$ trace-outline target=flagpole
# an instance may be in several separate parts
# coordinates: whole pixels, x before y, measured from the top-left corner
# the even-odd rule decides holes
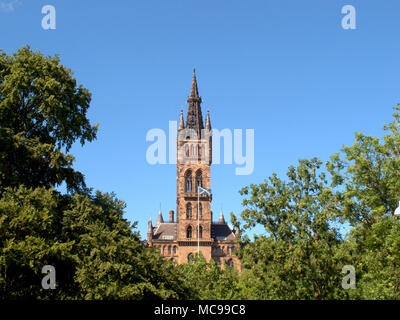
[[[200,193],[199,186],[198,187],[198,204],[197,208],[198,208],[197,220],[198,220],[197,228],[198,232],[197,230],[198,247],[198,256],[199,254],[199,206],[200,202],[199,201],[199,197]]]

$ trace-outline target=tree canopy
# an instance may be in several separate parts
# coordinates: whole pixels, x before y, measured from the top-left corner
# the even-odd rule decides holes
[[[354,145],[344,147],[325,162],[317,158],[299,160],[297,166],[289,166],[285,179],[273,174],[260,183],[247,186],[239,190],[244,199],[241,220],[232,214],[231,219],[238,235],[262,225],[265,232],[251,240],[246,236],[240,239],[242,247],[238,253],[242,262],[241,273],[226,267],[222,269],[198,255],[193,262],[178,266],[164,259],[156,249],[147,247],[133,224],[124,218],[126,204],[111,193],[96,191],[86,186],[83,174],[73,168],[74,156],[68,153],[76,141],[83,145],[96,139],[98,124],[92,125],[86,115],[92,98],[89,90],[78,84],[71,71],[62,65],[58,56],[45,56],[27,46],[10,55],[0,50],[0,299],[400,299],[400,220],[392,215],[400,199],[400,125],[399,105],[395,110],[393,122],[384,126],[386,133],[382,138],[356,133]],[[42,269],[46,265],[55,266],[57,276],[57,290],[46,290],[41,287]],[[352,266],[356,273],[356,289],[342,288],[344,266]],[[65,194],[56,189],[64,183],[68,189]]]

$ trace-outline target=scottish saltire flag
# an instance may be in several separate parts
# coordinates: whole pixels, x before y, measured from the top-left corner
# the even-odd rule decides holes
[[[198,188],[198,192],[199,194],[203,194],[208,193],[206,194],[211,194],[211,189],[209,189],[203,188],[199,186]]]

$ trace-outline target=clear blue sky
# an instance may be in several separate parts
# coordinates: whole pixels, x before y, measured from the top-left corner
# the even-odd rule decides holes
[[[283,177],[288,166],[297,163],[297,159],[316,156],[325,161],[345,144],[352,144],[356,130],[375,135],[382,135],[382,123],[391,121],[392,108],[400,101],[400,18],[400,2],[396,0],[377,1],[357,0],[336,1],[306,0],[243,1],[227,0],[146,1],[52,0],[0,0],[0,47],[9,54],[26,44],[46,54],[60,53],[62,63],[73,70],[78,81],[92,92],[93,98],[88,116],[93,123],[101,122],[97,141],[82,147],[75,145],[71,152],[78,158],[74,167],[84,173],[88,185],[103,191],[113,191],[127,203],[126,218],[139,222],[139,230],[145,238],[149,215],[156,219],[160,202],[166,219],[168,210],[176,208],[176,169],[174,165],[149,165],[146,161],[146,150],[150,143],[145,140],[147,131],[153,128],[168,130],[168,121],[178,119],[180,105],[185,105],[190,89],[193,67],[197,71],[199,91],[203,99],[203,112],[209,104],[213,128],[255,129],[255,171],[249,176],[235,176],[235,165],[216,165],[212,167],[212,181],[214,218],[222,204],[227,219],[231,210],[238,214],[242,211],[239,189],[251,183],[260,183],[275,171]],[[344,30],[341,26],[341,7],[348,4],[356,8],[357,30]],[[48,4],[56,6],[57,30],[42,30],[42,7]],[[11,8],[3,5],[11,2],[15,3]]]

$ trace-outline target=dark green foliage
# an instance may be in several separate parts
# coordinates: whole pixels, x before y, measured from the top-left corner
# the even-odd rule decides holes
[[[184,264],[179,266],[180,271],[184,274],[184,281],[191,289],[192,295],[186,297],[186,299],[219,300],[223,300],[227,299],[229,300],[238,298],[237,294],[238,290],[237,285],[238,280],[237,271],[226,266],[224,270],[221,270],[221,267],[212,262],[207,263],[207,262],[200,252],[200,255],[195,256],[193,263]]]
[[[242,277],[243,294],[245,298],[256,299],[329,299],[341,297],[337,290],[341,277],[340,273],[343,262],[337,255],[341,242],[341,236],[334,226],[336,222],[338,213],[336,202],[336,196],[329,187],[324,174],[320,169],[322,163],[316,159],[299,161],[299,167],[290,167],[287,174],[289,182],[285,182],[274,175],[261,185],[252,185],[241,190],[241,194],[249,197],[242,200],[245,207],[242,216],[246,223],[245,228],[251,227],[258,223],[264,226],[268,236],[255,237],[254,241],[245,248],[243,254],[243,272]]]
[[[63,153],[62,149],[68,150],[77,139],[82,144],[96,138],[97,126],[91,126],[86,116],[91,97],[89,91],[76,83],[71,71],[62,66],[58,57],[47,57],[33,51],[27,46],[10,56],[0,52],[0,254],[0,299],[178,299],[191,295],[190,291],[181,280],[182,276],[173,264],[165,261],[155,250],[146,248],[135,229],[136,224],[132,225],[123,218],[125,204],[113,195],[97,191],[94,195],[85,186],[83,175],[72,168],[74,157]],[[44,265],[53,265],[56,269],[56,290],[43,290],[40,282],[44,276],[41,272]],[[65,182],[70,193],[65,195],[59,193],[53,188]]]
[[[396,112],[392,123],[383,127],[390,132],[381,139],[356,133],[356,142],[351,147],[344,147],[341,154],[335,154],[319,174],[322,163],[316,159],[299,161],[298,168],[290,167],[287,174],[289,181],[284,181],[273,175],[265,183],[244,188],[240,193],[246,197],[243,202],[245,209],[241,215],[246,223],[243,228],[248,229],[260,224],[266,229],[266,235],[257,237],[243,249],[243,269],[239,283],[241,297],[254,299],[400,299],[400,221],[392,215],[400,199],[400,149],[399,114]],[[341,279],[345,276],[340,272],[345,264],[354,266],[356,273],[356,289],[344,290],[341,286]],[[344,222],[353,227],[343,240],[337,229]],[[329,175],[329,181],[325,178]]]
[[[72,170],[73,156],[62,153],[63,147],[67,152],[75,141],[79,140],[82,145],[87,141],[91,141],[96,138],[97,126],[92,126],[86,116],[91,100],[91,95],[88,90],[77,84],[72,75],[72,71],[61,65],[58,57],[46,57],[39,53],[35,53],[28,47],[23,47],[10,57],[0,50],[0,187],[24,185],[28,187],[44,186],[48,188],[66,182],[68,190],[77,191],[84,187],[83,174]]]
[[[242,217],[244,224],[241,230],[239,220],[232,214],[231,219],[236,230],[243,232],[261,224],[266,232],[250,241],[245,235],[239,254],[242,260],[242,273],[208,263],[200,254],[192,263],[176,266],[162,257],[155,248],[147,248],[136,231],[136,223],[131,225],[123,216],[125,204],[112,194],[92,191],[86,187],[83,174],[72,169],[74,157],[67,153],[75,141],[83,144],[96,138],[97,126],[92,126],[86,116],[91,100],[91,92],[76,83],[70,70],[61,65],[58,57],[47,57],[24,46],[10,57],[0,50],[0,299],[400,299],[400,221],[392,215],[400,199],[400,114],[394,113],[394,122],[384,127],[389,133],[381,139],[358,133],[354,144],[335,155],[325,165],[318,159],[300,160],[297,167],[289,167],[286,181],[274,174],[259,185],[253,184],[239,191],[244,196]],[[44,290],[41,286],[43,265],[53,265],[56,269],[56,290]],[[356,271],[356,289],[344,290],[341,285],[344,265],[353,265]],[[344,222],[353,227],[344,238],[339,230]],[[62,183],[66,183],[68,194],[62,194],[54,189]]]

